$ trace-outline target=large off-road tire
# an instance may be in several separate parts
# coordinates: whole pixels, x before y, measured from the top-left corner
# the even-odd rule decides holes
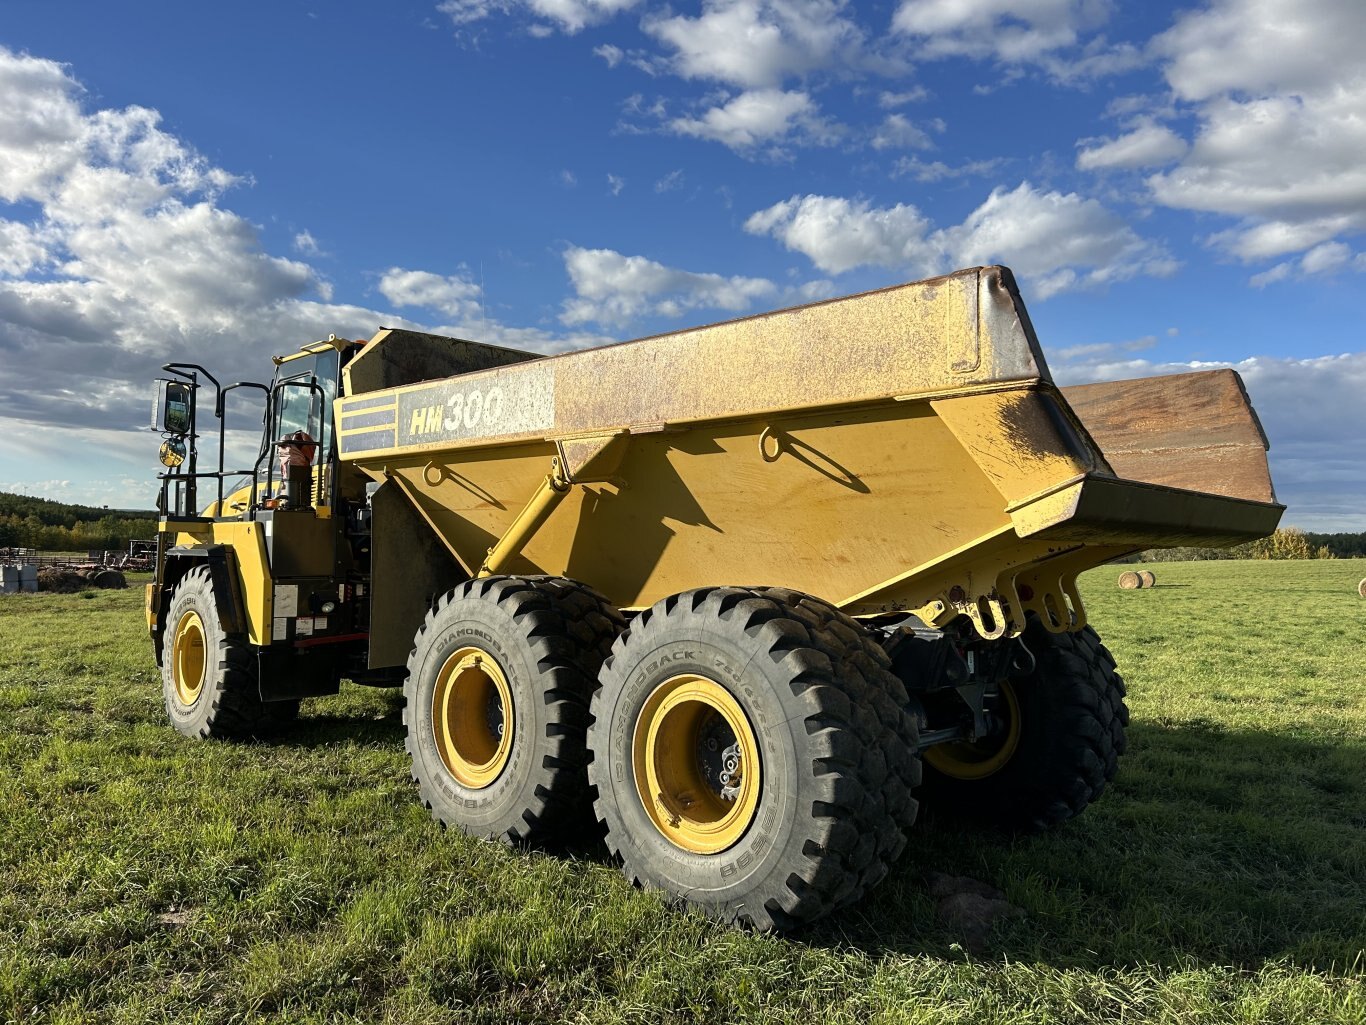
[[[219,617],[208,567],[200,566],[188,571],[176,586],[166,616],[166,639],[162,662],[163,701],[170,721],[181,734],[198,739],[240,739],[270,733],[298,715],[299,701],[261,702],[255,652],[245,636],[225,633]]]
[[[587,811],[586,743],[590,696],[599,670],[624,622],[619,612],[592,588],[564,578],[497,576],[466,581],[439,600],[417,633],[404,686],[406,745],[422,798],[438,821],[476,837],[493,838],[509,844],[576,839],[567,833],[572,826],[593,826]]]
[[[879,645],[854,621],[823,601],[787,589],[705,588],[668,597],[639,615],[614,647],[593,702],[589,775],[609,847],[631,880],[685,900],[712,916],[766,930],[790,930],[858,899],[902,852],[917,806],[911,791],[919,781],[915,723],[903,710],[907,697]]]
[[[1023,637],[1037,664],[1027,677],[1001,681],[999,696],[988,706],[999,727],[991,737],[977,743],[942,744],[926,750],[922,802],[933,814],[970,819],[1009,830],[1032,832],[1055,826],[1077,815],[1100,796],[1108,782],[1113,779],[1126,745],[1125,729],[1129,721],[1124,682],[1116,670],[1115,661],[1094,630],[1087,626],[1078,632],[1053,634],[1033,620]]]

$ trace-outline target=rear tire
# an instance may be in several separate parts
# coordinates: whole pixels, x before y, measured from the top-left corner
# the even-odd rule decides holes
[[[599,670],[624,622],[619,612],[591,588],[561,577],[483,577],[465,582],[439,600],[417,633],[404,686],[406,745],[422,798],[436,820],[472,835],[511,844],[575,838],[563,835],[573,824],[592,826],[587,808],[586,744],[589,698]]]
[[[911,791],[919,779],[915,723],[903,712],[906,696],[879,645],[854,621],[821,600],[786,589],[705,588],[666,598],[638,616],[614,647],[593,702],[590,777],[609,846],[631,880],[688,902],[713,917],[766,930],[789,930],[855,901],[882,878],[903,849],[916,807]],[[724,777],[738,762],[739,780]]]
[[[1090,626],[1074,633],[1053,634],[1032,620],[1024,638],[1037,663],[1029,677],[1001,683],[1001,694],[991,711],[1006,720],[998,740],[977,744],[944,744],[926,750],[922,803],[935,814],[968,819],[1012,830],[1031,832],[1055,826],[1075,816],[1100,797],[1107,783],[1113,779],[1126,745],[1125,729],[1129,721],[1124,682],[1116,670],[1113,657]]]
[[[244,636],[226,634],[219,619],[209,568],[201,565],[188,571],[176,586],[166,616],[167,642],[162,661],[163,701],[172,725],[183,735],[198,739],[240,739],[268,733],[297,716],[299,701],[261,702],[254,649]]]

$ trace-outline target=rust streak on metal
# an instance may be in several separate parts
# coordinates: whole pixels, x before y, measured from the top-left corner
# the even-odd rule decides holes
[[[1262,502],[1276,502],[1265,458],[1267,440],[1250,406],[1240,377],[1233,370],[1219,370],[1077,386],[1062,389],[1066,399],[1102,447],[1119,477]]]

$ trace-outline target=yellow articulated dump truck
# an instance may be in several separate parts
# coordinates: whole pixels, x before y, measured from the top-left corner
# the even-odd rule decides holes
[[[1226,370],[1060,389],[1053,383],[1010,271],[992,266],[840,299],[553,357],[405,330],[382,330],[365,343],[332,338],[279,358],[271,384],[221,384],[201,366],[169,363],[156,406],[163,461],[160,538],[145,608],[171,722],[188,737],[250,736],[290,721],[303,698],[335,692],[341,680],[404,688],[407,747],[421,795],[439,821],[476,836],[533,844],[589,837],[599,828],[629,877],[723,918],[763,929],[791,929],[859,899],[901,854],[920,805],[1025,830],[1057,824],[1082,811],[1114,775],[1125,744],[1124,682],[1088,619],[1075,583],[1080,571],[1149,547],[1235,544],[1273,532],[1281,514],[1268,476],[1265,439],[1236,373]],[[265,431],[255,465],[227,472],[222,453],[227,399],[244,387],[265,393]],[[218,434],[218,468],[200,470],[197,447]],[[211,393],[215,428],[200,429]]]

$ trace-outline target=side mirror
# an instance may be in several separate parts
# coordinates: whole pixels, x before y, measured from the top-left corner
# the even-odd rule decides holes
[[[185,435],[191,431],[191,417],[192,387],[188,384],[176,381],[159,380],[154,401],[152,429],[175,435]]]

